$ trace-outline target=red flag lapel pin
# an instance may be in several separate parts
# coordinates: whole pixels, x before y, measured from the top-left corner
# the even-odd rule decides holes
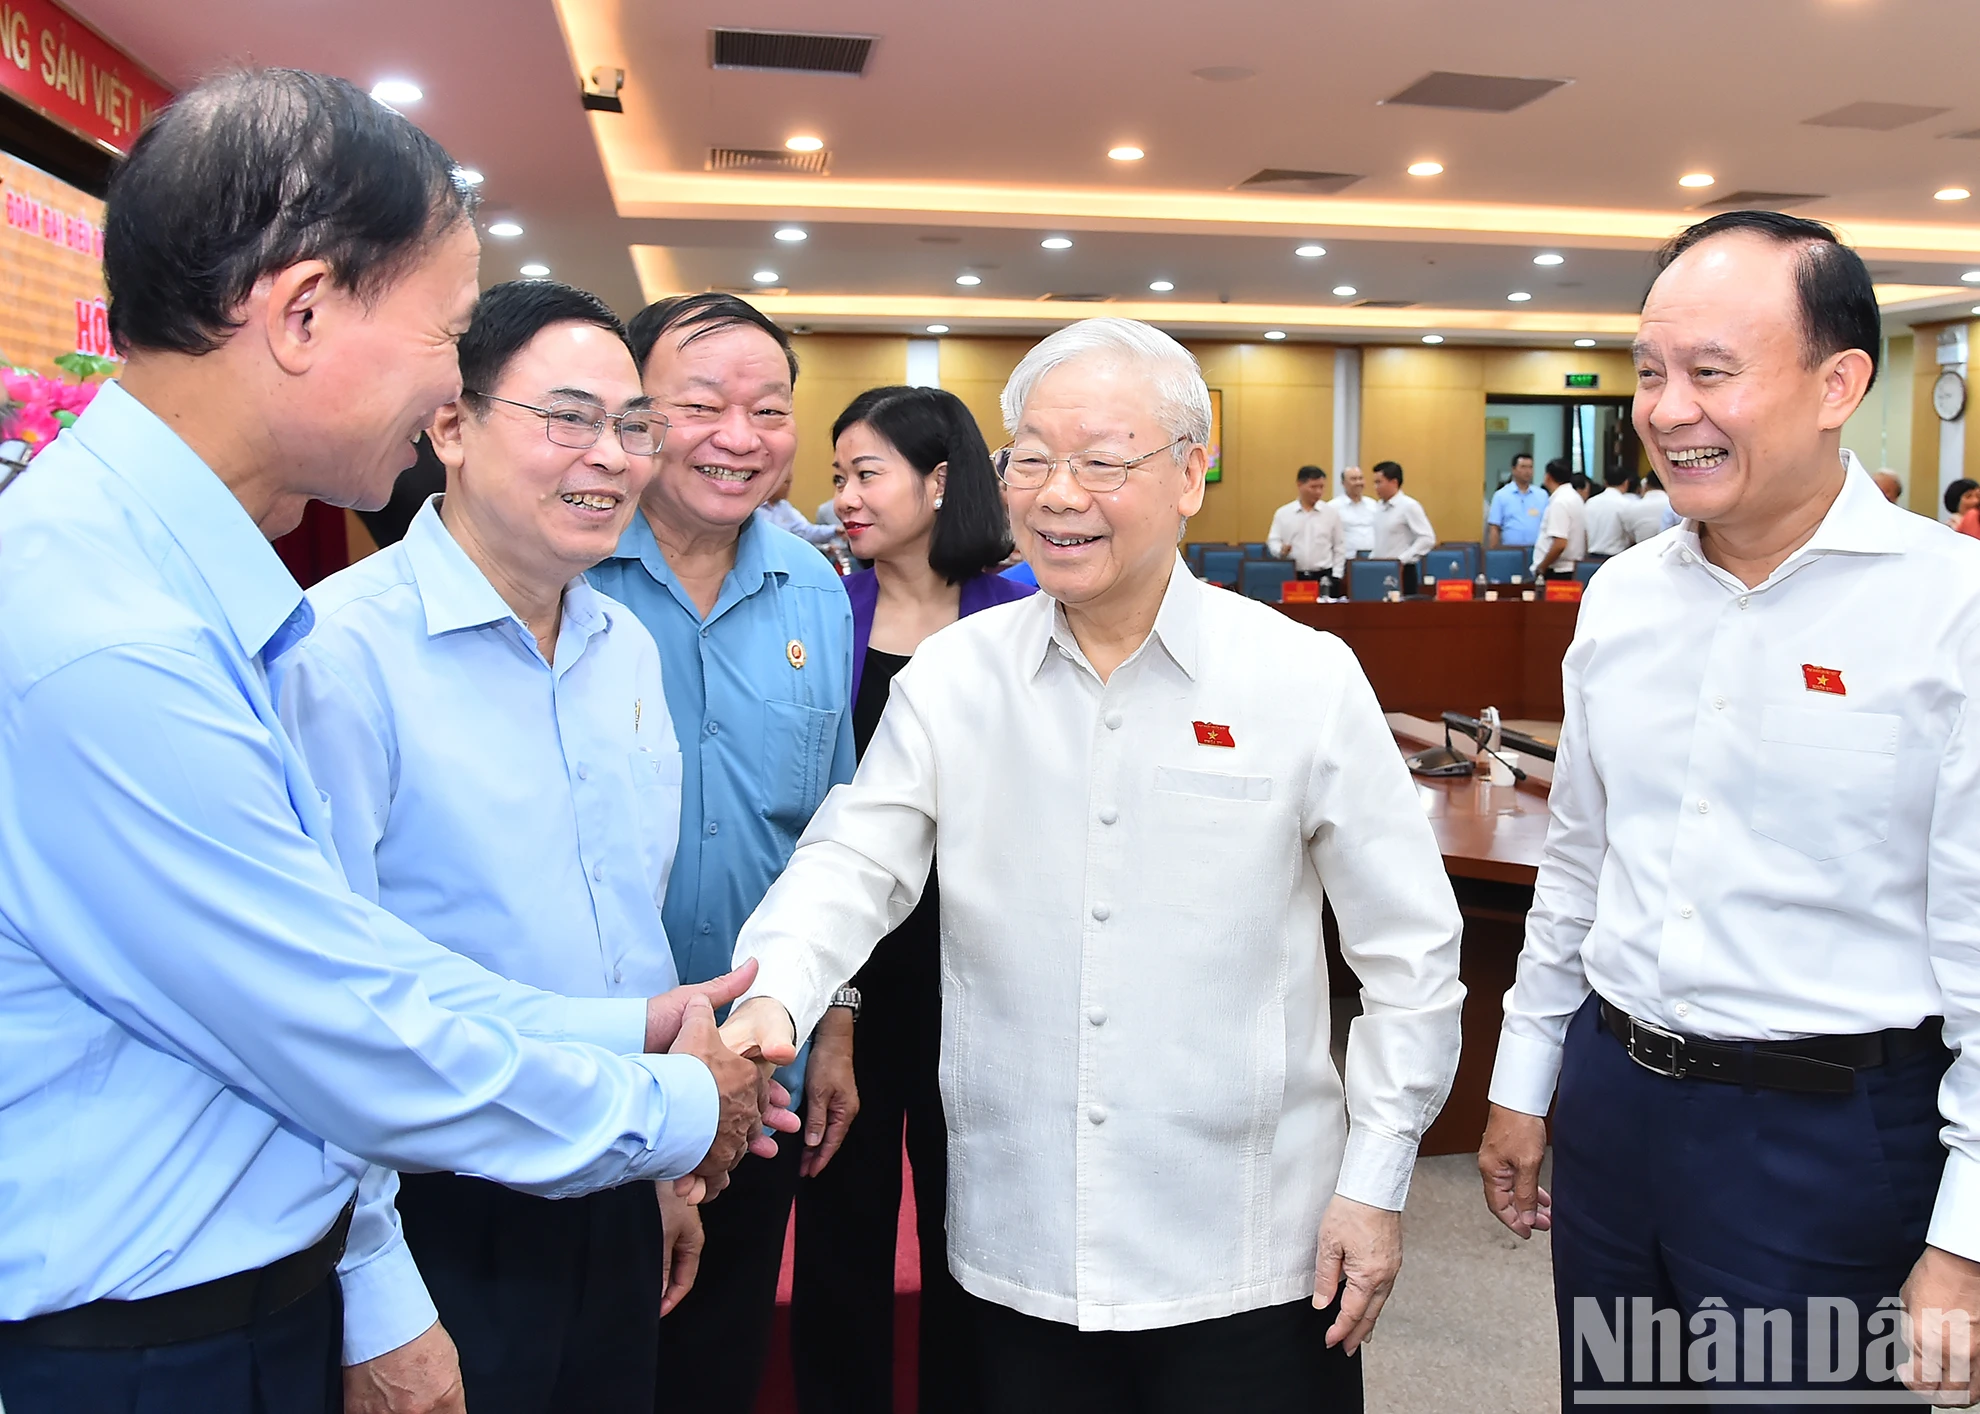
[[[1192,724],[1198,744],[1209,746],[1234,748],[1235,744],[1230,726],[1194,720]]]
[[[1802,668],[1805,690],[1846,696],[1847,692],[1840,670],[1803,663]]]

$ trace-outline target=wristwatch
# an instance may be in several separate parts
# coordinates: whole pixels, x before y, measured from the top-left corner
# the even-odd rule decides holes
[[[862,996],[858,989],[849,984],[838,989],[831,998],[828,1004],[828,1009],[841,1007],[851,1010],[854,1022],[858,1021],[862,1005]]]

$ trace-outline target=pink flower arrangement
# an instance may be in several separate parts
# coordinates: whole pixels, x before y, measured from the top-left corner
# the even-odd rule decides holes
[[[95,396],[101,384],[86,381],[73,383],[27,370],[0,365],[0,391],[4,391],[4,404],[0,404],[0,440],[19,440],[28,444],[31,457],[53,441],[62,429],[72,424]]]

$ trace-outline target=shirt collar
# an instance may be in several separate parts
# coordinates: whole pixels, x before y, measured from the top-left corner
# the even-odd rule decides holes
[[[1905,517],[1914,514],[1888,502],[1852,451],[1845,449],[1842,454],[1846,477],[1841,491],[1812,537],[1770,576],[1769,583],[1813,555],[1826,553],[1867,554],[1901,554],[1905,548]],[[1675,534],[1664,548],[1664,555],[1688,551],[1704,563],[1697,521],[1688,518],[1680,521]]]
[[[1150,637],[1192,681],[1197,676],[1200,620],[1203,594],[1214,591],[1196,578],[1178,554]],[[1034,673],[1044,665],[1055,645],[1078,663],[1087,663],[1058,601],[1042,593],[1037,596],[1041,610],[1035,640],[1035,652],[1026,658],[1034,664]],[[1146,642],[1125,660],[1132,663],[1146,648]]]
[[[786,568],[771,562],[768,535],[785,533],[762,523],[762,518],[753,513],[740,527],[735,560],[708,619],[714,620],[730,605],[756,593],[770,575],[788,575]],[[643,510],[636,510],[611,559],[637,560],[653,580],[671,589],[685,606],[693,608],[662,551]]]
[[[527,628],[446,527],[440,516],[441,494],[430,497],[415,516],[404,538],[405,553],[419,592],[429,637],[510,620],[527,633]],[[589,634],[605,624],[601,597],[580,574],[565,586],[562,605],[562,626]]]
[[[286,625],[292,626],[283,643],[306,633],[311,619],[301,589],[273,547],[232,492],[167,423],[114,382],[106,383],[69,432],[147,504],[208,586],[243,650],[251,657],[260,654]]]

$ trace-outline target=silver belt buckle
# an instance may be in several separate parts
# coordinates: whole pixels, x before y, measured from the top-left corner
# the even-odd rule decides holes
[[[1688,1072],[1685,1055],[1685,1042],[1682,1036],[1631,1016],[1628,1020],[1628,1037],[1626,1051],[1632,1061],[1655,1074],[1669,1078],[1683,1078]]]

